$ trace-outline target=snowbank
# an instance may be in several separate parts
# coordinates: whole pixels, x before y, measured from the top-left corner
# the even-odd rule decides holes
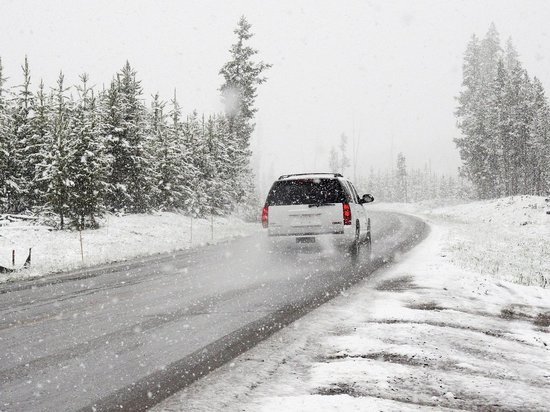
[[[111,215],[106,216],[100,229],[94,230],[86,230],[82,232],[83,257],[80,246],[80,235],[78,231],[56,231],[47,226],[35,224],[30,221],[12,221],[4,220],[0,222],[0,266],[12,268],[12,250],[16,250],[16,267],[21,267],[27,257],[29,248],[32,248],[32,269],[18,271],[10,274],[0,274],[0,282],[44,275],[56,271],[63,271],[103,263],[123,260],[140,256],[172,251],[224,240],[236,236],[242,236],[260,230],[260,225],[256,223],[247,223],[236,217],[221,218],[215,217],[213,223],[213,237],[210,219],[191,219],[180,214],[162,212],[162,213],[131,215],[119,217]]]
[[[504,280],[526,285],[550,287],[550,214],[547,214],[548,204],[543,197],[531,196],[516,196],[505,198],[444,207],[434,205],[429,203],[417,204],[386,204],[372,205],[378,210],[391,210],[418,215],[428,221],[446,225],[449,229],[444,250],[451,256],[452,261],[461,267]]]

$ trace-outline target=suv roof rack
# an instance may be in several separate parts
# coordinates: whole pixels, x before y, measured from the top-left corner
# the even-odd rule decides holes
[[[290,177],[297,176],[316,175],[329,175],[335,177],[343,177],[343,175],[339,173],[328,173],[324,172],[322,173],[307,173],[291,174],[281,175],[278,179],[278,180]]]

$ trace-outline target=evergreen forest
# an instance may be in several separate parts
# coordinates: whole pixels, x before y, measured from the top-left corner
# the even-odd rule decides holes
[[[250,166],[250,138],[254,129],[255,100],[258,86],[266,80],[262,73],[271,65],[253,60],[258,52],[248,44],[252,35],[251,26],[243,16],[235,29],[236,41],[230,48],[230,58],[220,71],[223,82],[219,90],[225,109],[223,113],[205,115],[195,112],[183,114],[176,93],[167,100],[157,94],[146,100],[136,69],[128,62],[113,77],[109,86],[98,91],[88,74],[81,74],[79,84],[67,85],[61,72],[54,87],[46,87],[42,81],[35,85],[28,59],[23,60],[21,84],[8,88],[0,59],[0,213],[48,216],[59,228],[74,228],[97,227],[99,218],[105,213],[145,213],[155,210],[177,211],[194,216],[229,214],[236,206],[252,202],[254,196],[252,172]]]

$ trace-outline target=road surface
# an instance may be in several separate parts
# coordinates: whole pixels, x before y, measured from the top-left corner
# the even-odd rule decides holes
[[[423,222],[413,217],[397,214],[373,212],[371,216],[373,229],[373,259],[359,269],[354,269],[347,258],[335,253],[303,253],[280,256],[268,254],[263,234],[205,247],[53,276],[41,280],[0,286],[0,411],[145,410],[246,350],[392,260],[394,255],[412,247],[421,240],[427,230]]]

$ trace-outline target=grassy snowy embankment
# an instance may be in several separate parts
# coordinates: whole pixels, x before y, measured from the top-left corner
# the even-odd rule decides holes
[[[430,222],[445,225],[449,230],[444,249],[458,266],[486,275],[520,284],[550,287],[550,214],[545,214],[546,210],[550,210],[550,205],[543,197],[529,196],[516,196],[500,199],[475,202],[461,205],[441,207],[431,207],[427,204],[381,204],[374,207],[382,209],[407,212],[418,215]]]
[[[83,259],[81,253],[79,232],[53,230],[47,226],[33,224],[28,221],[16,221],[0,220],[0,266],[12,268],[11,258],[12,250],[16,250],[16,267],[22,267],[28,253],[28,249],[32,247],[32,265],[30,269],[0,275],[0,282],[42,276],[50,273],[160,253],[173,251],[228,239],[232,237],[246,235],[261,229],[258,223],[247,223],[236,217],[223,218],[219,217],[214,218],[214,235],[212,241],[211,223],[210,219],[191,219],[180,214],[163,212],[152,214],[129,215],[120,217],[107,215],[98,230],[86,230],[82,232],[83,250]]]
[[[431,209],[420,206],[378,205],[380,209],[408,210],[427,219],[432,229],[428,238],[394,265],[378,272],[355,287],[280,331],[267,340],[158,406],[157,411],[202,411],[210,410],[253,411],[348,411],[379,410],[383,411],[430,410],[544,411],[550,403],[550,288],[522,285],[517,283],[537,284],[539,274],[548,275],[548,231],[550,216],[545,214],[543,198],[516,198]],[[498,271],[494,263],[501,259]]]

